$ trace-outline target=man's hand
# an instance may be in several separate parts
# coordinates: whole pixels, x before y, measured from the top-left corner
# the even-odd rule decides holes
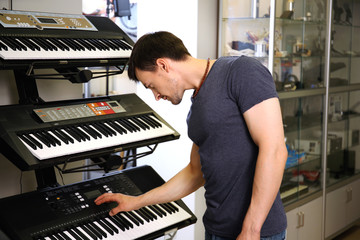
[[[136,197],[122,194],[118,193],[106,193],[100,196],[94,201],[96,205],[100,205],[104,203],[114,202],[118,203],[117,207],[114,208],[109,212],[110,216],[113,216],[120,212],[125,211],[129,211],[141,208],[136,206]]]

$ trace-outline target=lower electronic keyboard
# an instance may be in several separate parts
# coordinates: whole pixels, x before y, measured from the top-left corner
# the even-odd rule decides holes
[[[0,228],[12,240],[73,240],[120,239],[124,240],[131,239],[154,239],[173,229],[185,227],[196,222],[196,217],[181,200],[169,203],[147,206],[137,210],[126,212],[122,212],[112,217],[107,213],[117,204],[111,203],[98,206],[94,204],[94,199],[101,194],[107,192],[119,192],[132,195],[138,195],[164,183],[163,179],[149,166],[142,166],[113,173],[107,176],[61,187],[41,191],[37,191],[0,199]]]
[[[82,159],[100,156],[126,150],[178,139],[180,135],[143,101],[135,94],[120,95],[96,98],[51,102],[39,104],[0,106],[0,143],[2,144],[1,153],[22,170],[31,170],[51,166]]]

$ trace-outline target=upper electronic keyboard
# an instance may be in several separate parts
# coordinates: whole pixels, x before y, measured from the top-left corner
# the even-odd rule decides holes
[[[69,161],[99,156],[128,149],[150,145],[179,138],[179,134],[134,93],[114,96],[53,102],[38,104],[0,106],[0,130],[1,152],[11,161],[22,170],[29,170],[47,166],[51,166]]]
[[[113,203],[98,206],[94,204],[94,198],[106,192],[118,192],[130,195],[138,195],[159,186],[165,182],[150,166],[142,166],[114,173],[107,176],[61,187],[32,192],[0,199],[0,228],[12,240],[84,240],[111,239],[115,240],[146,239],[153,239],[162,235],[166,232],[171,230],[185,227],[196,222],[196,217],[181,200],[169,203],[147,206],[135,211],[121,212],[113,217],[109,216],[109,210],[117,205]]]
[[[20,11],[0,10],[0,56],[3,61],[20,60],[62,60],[63,65],[65,60],[76,59],[102,59],[103,61],[107,59],[128,59],[131,53],[133,42],[115,23],[106,17],[102,17],[55,13],[24,12]]]

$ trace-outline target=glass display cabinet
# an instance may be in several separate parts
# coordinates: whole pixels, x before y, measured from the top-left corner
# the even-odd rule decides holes
[[[322,114],[324,109],[325,81],[324,77],[326,22],[326,0],[313,1],[299,0],[294,1],[254,0],[243,1],[235,0],[224,0],[220,2],[219,39],[218,56],[230,56],[247,55],[258,59],[269,69],[273,76],[280,99],[282,110],[288,155],[288,159],[281,188],[281,196],[285,204],[295,202],[300,198],[317,192],[321,195],[322,152],[323,124]]]
[[[219,0],[219,24],[218,57],[247,55],[256,58],[264,64],[272,74],[280,100],[283,118],[286,145],[288,149],[288,157],[280,192],[290,222],[294,217],[297,227],[288,230],[289,239],[329,239],[348,227],[355,221],[360,219],[360,156],[360,44],[360,0],[354,0],[231,0]],[[300,230],[304,225],[304,211],[322,223],[315,228]],[[318,212],[313,213],[312,205],[318,206]],[[344,215],[344,219],[335,217]]]

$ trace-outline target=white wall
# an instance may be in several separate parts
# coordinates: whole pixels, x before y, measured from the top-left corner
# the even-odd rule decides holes
[[[197,1],[189,0],[138,0],[138,37],[149,32],[164,30],[169,31],[181,38],[192,56],[205,59],[209,57],[216,58],[217,0],[201,0]],[[169,102],[161,100],[156,102],[151,91],[147,90],[139,83],[137,90],[137,94],[182,135],[179,140],[160,144],[153,154],[143,159],[139,160],[138,164],[146,164],[150,165],[166,180],[168,180],[179,171],[188,164],[192,143],[187,134],[187,128],[186,119],[191,103],[190,99],[192,91],[186,92],[182,101],[179,105],[175,106]],[[205,206],[202,188],[195,193],[183,199],[189,208],[195,213],[198,218],[198,222],[194,225],[190,226],[179,231],[177,235],[177,239],[204,239],[204,229],[202,223],[202,217]]]

